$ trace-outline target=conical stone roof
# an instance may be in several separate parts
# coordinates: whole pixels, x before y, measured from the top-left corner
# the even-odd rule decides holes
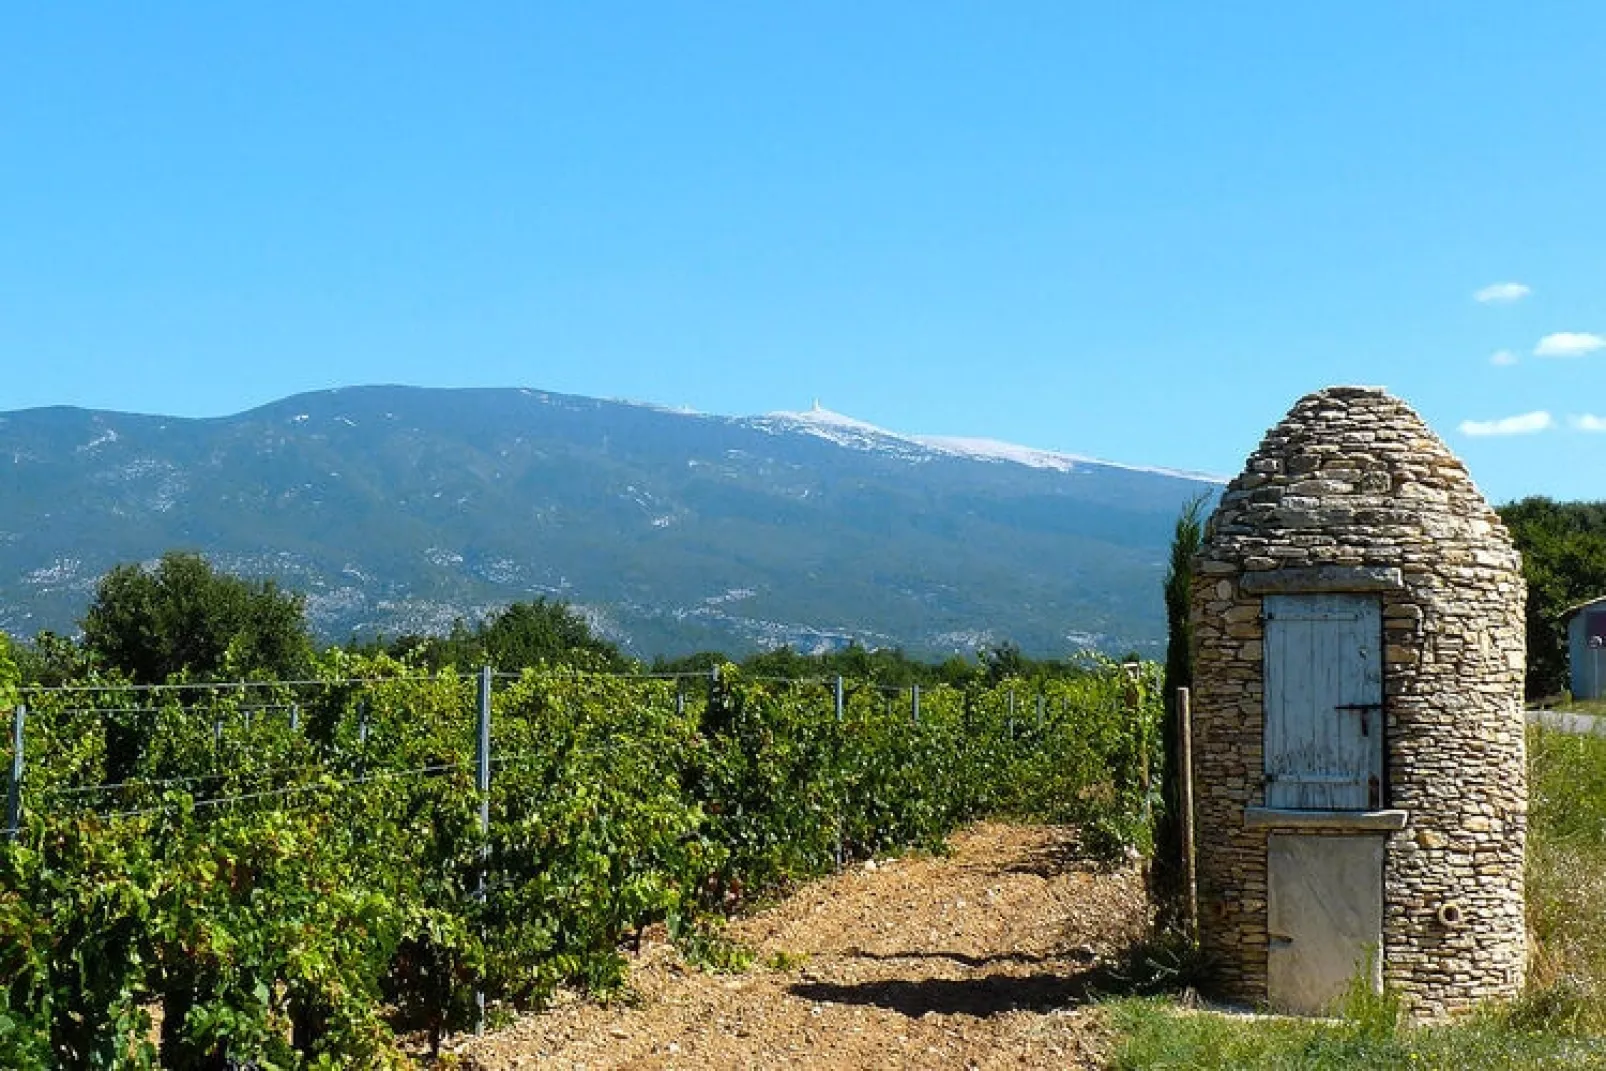
[[[1228,487],[1210,524],[1208,557],[1234,561],[1248,571],[1328,564],[1409,567],[1449,543],[1478,552],[1494,569],[1519,567],[1509,535],[1460,462],[1407,404],[1376,387],[1334,386],[1305,396],[1265,436],[1239,476]]]

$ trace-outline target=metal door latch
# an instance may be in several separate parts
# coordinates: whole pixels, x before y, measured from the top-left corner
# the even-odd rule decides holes
[[[1335,705],[1335,711],[1345,713],[1360,713],[1360,728],[1363,736],[1369,736],[1370,716],[1373,712],[1381,713],[1384,709],[1383,703],[1358,703]]]

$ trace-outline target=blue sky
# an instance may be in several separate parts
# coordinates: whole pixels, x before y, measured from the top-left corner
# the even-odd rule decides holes
[[[742,414],[824,405],[901,432],[983,436],[1131,462],[1230,473],[1299,395],[1330,383],[1384,384],[1411,402],[1465,459],[1489,497],[1606,498],[1606,333],[1606,6],[1596,4],[1360,3],[1351,4],[829,3],[800,4],[546,4],[10,5],[0,26],[0,409],[63,404],[189,415],[222,415],[298,391],[364,383],[525,386]]]

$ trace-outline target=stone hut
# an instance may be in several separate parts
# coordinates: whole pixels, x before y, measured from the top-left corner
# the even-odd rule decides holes
[[[1361,971],[1398,993],[1414,1016],[1431,1018],[1518,993],[1525,967],[1524,862],[1527,811],[1523,701],[1525,588],[1512,540],[1459,461],[1407,405],[1377,388],[1331,387],[1301,399],[1265,437],[1210,518],[1194,573],[1194,753],[1200,937],[1225,998],[1309,1014],[1325,1009]]]

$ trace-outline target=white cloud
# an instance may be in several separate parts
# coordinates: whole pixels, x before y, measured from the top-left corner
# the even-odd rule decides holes
[[[1556,423],[1548,411],[1536,411],[1528,413],[1489,421],[1464,421],[1458,426],[1461,433],[1471,437],[1502,436],[1537,433],[1553,427]]]
[[[1487,304],[1504,304],[1516,302],[1532,293],[1530,286],[1516,282],[1501,282],[1486,286],[1476,291],[1473,296],[1476,301]]]
[[[1535,356],[1552,357],[1575,357],[1584,355],[1606,347],[1606,339],[1599,335],[1587,332],[1559,332],[1544,336],[1535,347],[1534,352]]]
[[[1491,355],[1489,359],[1489,363],[1496,366],[1510,366],[1518,363],[1518,357],[1509,350],[1502,349]]]
[[[1606,432],[1606,417],[1589,414],[1582,414],[1570,418],[1570,422],[1576,430],[1588,432]]]

